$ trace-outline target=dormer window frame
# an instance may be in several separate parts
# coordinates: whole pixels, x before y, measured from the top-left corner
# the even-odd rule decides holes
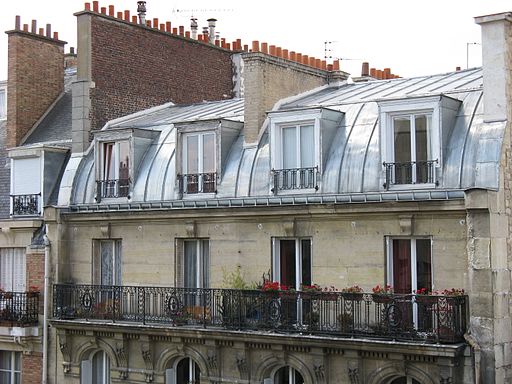
[[[429,189],[436,188],[438,184],[438,174],[442,168],[441,122],[440,113],[441,104],[439,96],[411,99],[386,100],[379,102],[379,111],[382,169],[382,188],[386,190],[403,189]],[[402,127],[402,135],[407,141],[409,157],[406,161],[397,158],[396,146],[397,136],[397,125],[400,120]],[[425,141],[426,159],[418,159],[418,146],[421,141]],[[424,123],[426,140],[415,136],[422,131],[421,130]]]
[[[318,189],[319,177],[322,173],[322,162],[320,128],[320,122],[321,116],[319,108],[314,110],[289,111],[279,116],[274,116],[270,115],[270,154],[272,178],[272,183],[271,192],[275,194],[315,193]],[[297,164],[304,159],[301,152],[301,141],[305,127],[309,127],[312,126],[313,148],[312,164]],[[296,166],[287,168],[284,154],[285,150],[285,130],[295,128],[295,133],[294,137],[296,152]]]

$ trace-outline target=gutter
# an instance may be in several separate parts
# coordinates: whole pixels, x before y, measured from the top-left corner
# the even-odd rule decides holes
[[[43,354],[42,375],[42,379],[41,384],[47,384],[48,352],[48,313],[49,297],[50,263],[50,248],[51,244],[47,235],[48,231],[48,226],[46,223],[45,227],[44,242],[45,247],[44,276],[44,298],[43,321]]]

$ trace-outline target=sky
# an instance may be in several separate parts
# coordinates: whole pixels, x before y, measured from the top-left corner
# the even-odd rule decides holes
[[[372,67],[380,69],[389,67],[394,74],[405,77],[451,72],[458,66],[462,68],[481,66],[480,27],[474,23],[474,17],[501,12],[512,11],[512,3],[508,0],[365,0],[310,1],[302,2],[287,0],[273,1],[267,0],[251,1],[229,0],[147,0],[147,18],[159,18],[160,22],[169,21],[175,26],[184,25],[188,31],[191,16],[197,17],[200,28],[207,25],[206,20],[212,17],[217,19],[217,31],[230,42],[238,38],[250,46],[252,41],[256,40],[322,59],[327,56],[341,59],[341,69],[355,76],[360,76],[362,61],[368,61]],[[68,42],[65,49],[67,53],[70,46],[76,47],[76,17],[72,14],[84,9],[84,0],[19,0],[2,2],[0,17],[0,28],[5,31],[14,29],[15,16],[20,14],[22,23],[30,24],[32,19],[37,20],[38,28],[50,23],[53,31],[58,31],[60,39]],[[114,5],[116,12],[129,9],[132,15],[136,14],[137,0],[100,0],[99,6]],[[7,34],[0,34],[0,80],[7,79]]]

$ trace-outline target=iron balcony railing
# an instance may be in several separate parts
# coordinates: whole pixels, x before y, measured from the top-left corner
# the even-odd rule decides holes
[[[27,194],[23,195],[11,195],[12,209],[12,216],[38,216],[41,214],[39,201],[40,199],[40,194]]]
[[[38,321],[39,305],[39,292],[34,291],[24,292],[10,292],[0,291],[0,326],[28,326],[37,325]]]
[[[185,174],[181,175],[177,175],[178,180],[179,184],[179,190],[181,194],[217,193],[217,175],[216,171],[211,173]]]
[[[425,161],[408,162],[396,163],[392,163],[384,162],[383,165],[385,169],[385,175],[386,179],[383,187],[388,188],[393,185],[414,184],[437,184],[435,169],[438,160],[429,160]]]
[[[313,189],[318,190],[318,167],[309,167],[307,168],[281,169],[272,169],[273,187],[271,191],[275,194],[283,190],[306,189]]]
[[[97,196],[99,199],[104,198],[111,198],[128,197],[130,190],[130,179],[113,179],[111,180],[97,180]]]
[[[365,293],[317,292],[298,292],[292,291],[264,292],[256,290],[198,289],[163,287],[78,285],[70,284],[56,284],[54,288],[53,316],[57,319],[79,320],[102,319],[117,322],[160,323],[170,326],[196,326],[243,330],[271,330],[289,333],[305,333],[394,340],[407,340],[421,342],[457,343],[463,341],[463,336],[467,329],[468,303],[467,296],[380,295]]]

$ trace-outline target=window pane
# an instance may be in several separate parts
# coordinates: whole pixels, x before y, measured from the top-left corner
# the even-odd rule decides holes
[[[411,145],[410,122],[410,117],[396,117],[393,119],[394,137],[394,162],[401,163],[407,162],[411,162]]]
[[[114,285],[113,276],[113,241],[101,241],[100,244],[101,269],[101,276],[100,285]]]
[[[204,134],[203,137],[203,168],[201,173],[210,173],[215,172],[215,134]]]
[[[298,168],[299,166],[297,163],[297,152],[296,127],[288,127],[282,129],[283,152],[283,169]]]
[[[296,240],[280,240],[280,273],[279,282],[287,286],[296,287],[296,259],[295,254]]]
[[[7,351],[0,351],[0,370],[10,370],[11,368],[11,353]]]
[[[121,252],[121,241],[119,241],[121,240],[115,241],[115,248],[114,263],[115,267],[114,274],[114,284],[117,285],[121,285],[121,273],[122,269],[121,258],[122,253]]]
[[[407,239],[393,239],[393,282],[394,292],[400,294],[408,294],[412,292],[411,279],[411,241]]]
[[[122,141],[120,142],[119,143],[119,173],[118,178],[122,180],[127,180],[129,177],[129,145],[128,141]]]
[[[0,288],[6,291],[13,291],[12,267],[13,269],[13,252],[12,248],[2,248],[0,255]]]
[[[305,285],[311,285],[311,240],[307,239],[308,240],[301,240],[302,272],[302,276],[301,283]]]
[[[429,239],[417,239],[416,242],[417,283],[417,289],[424,288],[431,290],[432,286],[431,281],[431,243]]]
[[[15,365],[14,367],[15,371],[21,371],[21,352],[13,352],[15,355]]]
[[[189,174],[196,174],[199,172],[198,167],[198,136],[186,136],[187,148],[186,171]]]
[[[103,146],[103,180],[110,180],[115,179],[115,171],[113,155],[114,149],[114,143],[104,143]]]
[[[93,373],[92,382],[94,384],[104,384],[103,376],[104,372],[104,363],[103,354],[102,352],[98,352],[93,356],[92,363],[92,369]]]
[[[209,286],[209,272],[208,274],[209,268],[209,241],[207,240],[203,240],[201,241],[202,245],[201,247],[202,249],[202,266],[201,266],[203,278],[202,276],[202,288],[208,288]]]
[[[180,361],[179,362],[176,368],[176,382],[177,384],[182,383],[189,383],[189,378],[190,374],[189,367],[189,358],[185,358]]]
[[[198,272],[197,259],[197,241],[184,241],[184,288],[197,288],[197,276]]]
[[[314,160],[314,128],[312,124],[307,126],[301,126],[300,137],[300,151],[301,163],[300,167],[304,168],[309,167],[315,167]]]
[[[427,116],[423,115],[415,116],[415,122],[416,144],[416,161],[425,161],[429,160],[428,155],[428,150],[427,127]]]

